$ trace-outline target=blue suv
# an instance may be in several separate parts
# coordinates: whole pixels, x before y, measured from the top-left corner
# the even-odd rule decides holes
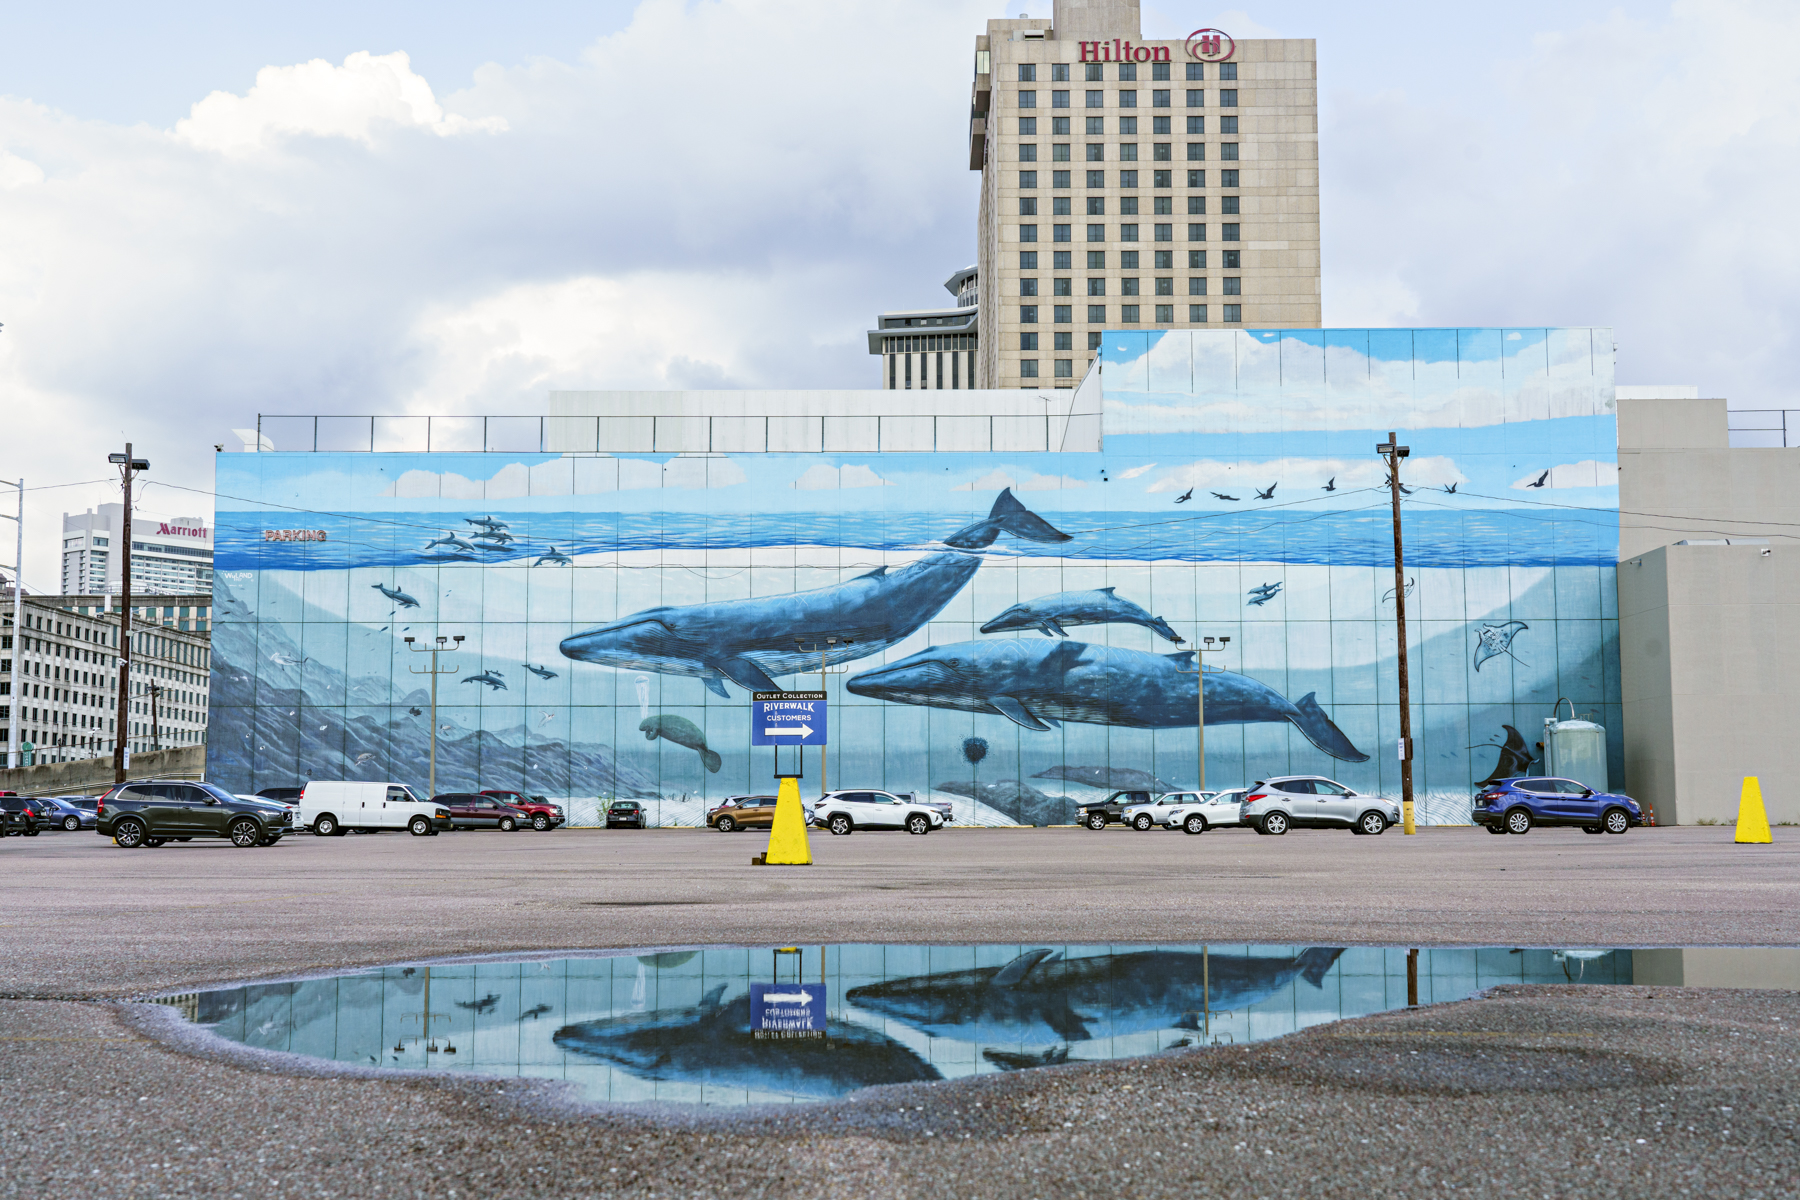
[[[1631,826],[1644,824],[1643,812],[1635,800],[1621,794],[1597,792],[1574,780],[1552,777],[1513,777],[1492,784],[1475,796],[1472,820],[1494,834],[1525,834],[1536,824],[1577,826],[1591,834],[1624,834]]]

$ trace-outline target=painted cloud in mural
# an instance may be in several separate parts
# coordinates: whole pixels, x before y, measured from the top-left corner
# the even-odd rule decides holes
[[[825,490],[893,486],[891,481],[884,479],[867,465],[852,464],[836,467],[821,463],[809,468],[793,485],[798,490]]]

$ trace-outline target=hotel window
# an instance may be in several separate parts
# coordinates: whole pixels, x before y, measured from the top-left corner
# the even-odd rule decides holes
[[[1071,215],[1071,198],[1067,196],[1058,196],[1052,198],[1053,207],[1052,214],[1059,216]]]
[[[1055,378],[1072,378],[1072,360],[1066,359],[1056,359],[1053,366]]]
[[[1228,223],[1221,226],[1221,240],[1227,242],[1240,240],[1240,224]]]
[[[1086,211],[1088,215],[1105,215],[1105,198],[1101,196],[1088,196],[1086,200]]]
[[[1097,170],[1088,170],[1086,173],[1086,186],[1091,189],[1105,187],[1104,176],[1104,172]]]
[[[1087,256],[1087,270],[1106,270],[1105,258],[1105,251],[1088,251]]]
[[[1219,132],[1223,135],[1237,135],[1239,131],[1237,116],[1222,116],[1219,121]]]
[[[1021,117],[1018,122],[1018,135],[1023,136],[1036,136],[1037,130],[1037,121],[1035,117]]]
[[[1053,224],[1053,242],[1066,243],[1071,242],[1071,235],[1072,225],[1064,223]]]
[[[1186,64],[1185,78],[1189,81],[1200,81],[1204,79],[1203,68],[1204,64],[1196,62],[1191,62]]]
[[[1065,297],[1072,295],[1072,282],[1070,278],[1058,277],[1053,279],[1053,295]]]
[[[1227,295],[1241,295],[1241,277],[1227,277],[1223,279],[1223,285],[1222,294]]]
[[[1019,226],[1019,241],[1028,243],[1037,241],[1037,226],[1034,224],[1023,224]]]
[[[1023,143],[1019,145],[1019,161],[1024,162],[1033,162],[1037,161],[1037,146],[1033,143]]]
[[[1020,256],[1019,269],[1024,270],[1036,270],[1038,266],[1038,257],[1036,251],[1021,251]]]
[[[1207,323],[1207,306],[1202,304],[1189,304],[1189,323]]]
[[[1154,280],[1155,295],[1160,296],[1174,296],[1173,277],[1159,277]]]
[[[1020,336],[1020,344],[1019,348],[1023,351],[1036,351],[1038,347],[1038,334],[1034,332],[1022,332]]]
[[[1103,81],[1103,64],[1090,62],[1085,65],[1084,79],[1088,82],[1096,82]]]
[[[1120,227],[1120,240],[1124,242],[1134,242],[1138,241],[1138,225],[1134,223],[1129,224],[1122,224]]]
[[[1236,107],[1238,104],[1238,91],[1235,89],[1222,89],[1219,94],[1219,105],[1222,107]]]
[[[1172,214],[1173,197],[1169,196],[1155,196],[1153,200],[1154,212],[1158,215],[1168,215]]]
[[[1100,90],[1088,90],[1085,94],[1085,108],[1096,109],[1104,107],[1104,92]]]
[[[1189,135],[1201,136],[1205,134],[1205,116],[1188,116],[1186,131]]]
[[[1053,82],[1068,82],[1070,77],[1069,64],[1063,63],[1058,64],[1053,64],[1051,68],[1051,78]]]
[[[1121,280],[1121,295],[1130,296],[1136,296],[1140,294],[1139,281],[1138,277],[1126,277]],[[1135,267],[1135,263],[1131,266]]]
[[[1053,270],[1071,270],[1071,251],[1053,251]]]
[[[1187,201],[1187,211],[1189,215],[1206,215],[1206,196],[1188,196]]]
[[[1090,242],[1103,242],[1106,240],[1105,233],[1105,226],[1102,224],[1089,224],[1087,227],[1087,240]]]
[[[1071,107],[1070,100],[1070,94],[1068,90],[1052,90],[1052,99],[1051,108],[1056,109],[1067,109]]]
[[[1239,179],[1239,170],[1235,169],[1221,170],[1219,186],[1223,188],[1236,188],[1240,186]]]
[[[1122,143],[1119,147],[1119,159],[1123,162],[1133,162],[1138,161],[1138,147],[1136,143]]]
[[[1205,161],[1206,159],[1204,143],[1187,143],[1187,161]]]
[[[1138,172],[1134,170],[1122,170],[1119,175],[1119,187],[1123,190],[1134,189],[1138,187]]]
[[[1226,269],[1240,269],[1241,252],[1236,250],[1222,251],[1221,266]]]
[[[1037,171],[1021,171],[1019,174],[1019,187],[1022,189],[1035,189],[1037,186]]]
[[[1222,160],[1229,161],[1237,161],[1239,157],[1238,152],[1239,147],[1237,143],[1221,143],[1220,150],[1220,156]]]
[[[1205,170],[1189,170],[1187,173],[1187,186],[1191,188],[1202,188],[1206,186],[1205,174]]]
[[[1053,319],[1055,323],[1067,324],[1072,322],[1072,305],[1055,305],[1053,313]]]
[[[1063,331],[1053,332],[1053,349],[1060,351],[1073,350],[1073,336],[1071,332]]]
[[[1038,319],[1038,309],[1036,305],[1024,305],[1020,307],[1020,319],[1021,323],[1037,323]]]
[[[1066,143],[1054,143],[1052,147],[1052,161],[1061,162],[1066,162],[1070,161],[1070,146]]]
[[[1167,108],[1171,107],[1170,91],[1166,89],[1153,90],[1152,108]]]
[[[1023,82],[1034,82],[1036,79],[1036,64],[1022,63],[1018,65],[1018,81]]]
[[[1169,81],[1171,77],[1170,72],[1170,64],[1166,62],[1153,63],[1152,70],[1152,81]]]
[[[1153,143],[1153,161],[1172,161],[1172,144],[1164,142]]]
[[[1123,82],[1137,80],[1137,69],[1135,63],[1126,62],[1118,64],[1118,79]]]
[[[1034,378],[1038,377],[1038,367],[1039,365],[1037,360],[1021,360],[1020,365],[1020,373],[1022,378]]]
[[[1070,117],[1052,117],[1051,135],[1055,137],[1070,137]]]
[[[1104,117],[1086,117],[1085,131],[1087,136],[1104,136]]]
[[[1203,97],[1205,92],[1201,89],[1188,89],[1186,93],[1186,106],[1191,108],[1204,107]]]
[[[1122,136],[1135,136],[1138,131],[1136,116],[1120,116],[1118,132]]]
[[[1235,304],[1222,305],[1222,321],[1230,323],[1241,323],[1242,319],[1241,312],[1241,305]]]
[[[1037,201],[1035,197],[1021,197],[1019,201],[1020,209],[1020,215],[1028,215],[1033,216],[1037,215]]]
[[[1137,108],[1137,90],[1121,90],[1118,94],[1118,106],[1122,108]]]
[[[1104,161],[1104,144],[1098,143],[1086,145],[1086,161],[1093,162]]]
[[[1208,294],[1206,277],[1190,277],[1188,281],[1189,285],[1188,292],[1189,296],[1204,296]]]
[[[1018,94],[1018,107],[1022,109],[1032,109],[1036,107],[1036,92],[1033,90],[1021,90]]]
[[[1090,277],[1087,281],[1087,295],[1092,296],[1103,296],[1107,295],[1106,286],[1106,279],[1102,277]]]
[[[1190,270],[1204,270],[1207,266],[1207,252],[1203,250],[1189,250],[1188,255],[1188,266]]]
[[[1038,293],[1038,280],[1035,278],[1022,278],[1020,281],[1020,294],[1023,296],[1036,296]]]
[[[1070,187],[1070,173],[1067,169],[1053,171],[1052,188],[1065,189]]]
[[[1154,116],[1152,134],[1162,136],[1169,136],[1172,131],[1171,118],[1167,116]],[[1166,154],[1159,156],[1165,160],[1170,156]]]
[[[1104,305],[1088,305],[1087,310],[1087,324],[1104,325],[1106,321],[1106,309]]]
[[[1101,335],[1100,331],[1097,330],[1088,332],[1087,339],[1087,348],[1090,352],[1100,349]]]
[[[1167,169],[1162,169],[1153,171],[1153,188],[1166,189],[1172,187],[1172,171]]]
[[[1120,214],[1125,215],[1138,215],[1139,209],[1138,197],[1134,196],[1120,197]]]
[[[1228,214],[1240,214],[1240,197],[1235,195],[1221,196],[1221,213]]]
[[[1172,270],[1174,266],[1174,252],[1170,250],[1158,250],[1154,252],[1155,258],[1155,267],[1159,270]]]
[[[1139,252],[1135,250],[1125,250],[1120,253],[1120,269],[1125,270],[1136,270],[1139,265]]]
[[[1218,79],[1225,81],[1236,81],[1238,77],[1238,64],[1234,62],[1219,63]]]
[[[1207,241],[1205,223],[1189,223],[1188,228],[1188,241],[1193,242]]]
[[[1140,305],[1121,305],[1121,324],[1134,324],[1139,323],[1139,315]]]
[[[1174,320],[1174,305],[1155,305],[1155,324],[1172,324]]]

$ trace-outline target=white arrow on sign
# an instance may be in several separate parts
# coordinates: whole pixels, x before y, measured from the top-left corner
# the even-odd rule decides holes
[[[798,728],[765,728],[765,736],[798,736],[804,738],[810,735],[812,731],[810,725],[803,725]]]
[[[811,997],[809,992],[803,990],[796,993],[765,993],[763,997],[765,1003],[782,1004],[810,1004]]]

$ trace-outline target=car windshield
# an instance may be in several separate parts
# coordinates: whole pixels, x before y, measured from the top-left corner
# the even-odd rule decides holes
[[[222,801],[234,801],[238,799],[235,795],[227,792],[215,785],[203,783],[198,785],[202,790],[213,797]]]

